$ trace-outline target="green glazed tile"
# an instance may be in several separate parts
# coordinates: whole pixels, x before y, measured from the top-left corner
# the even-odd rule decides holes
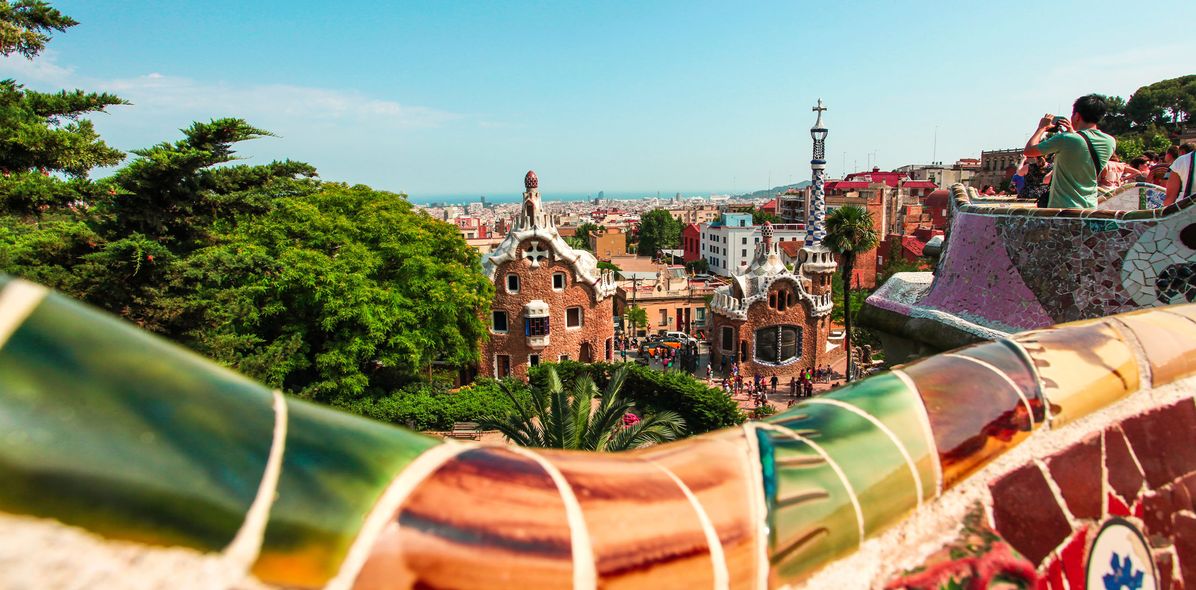
[[[370,510],[394,478],[417,456],[441,441],[359,417],[348,415],[296,399],[288,399],[288,425],[283,467],[275,502],[272,508],[261,553],[253,569],[260,580],[290,587],[321,587],[335,574]]]
[[[919,396],[907,386],[905,382],[891,373],[885,372],[837,389],[824,397],[852,405],[879,420],[899,440],[914,463],[921,481],[924,501],[934,498],[937,494],[937,481],[938,459],[930,443],[927,420],[924,406]]]
[[[839,406],[817,403],[803,405],[804,415],[778,423],[799,433],[820,446],[845,473],[857,496],[862,509],[866,532],[873,532],[897,520],[918,504],[917,485],[909,464],[891,439],[874,424],[857,414]],[[784,473],[783,467],[777,470]]]
[[[858,522],[850,494],[840,478],[830,465],[808,443],[769,429],[759,427],[756,431],[763,460],[775,470],[772,486],[766,486],[769,532],[769,555],[773,568],[772,575],[782,583],[797,581],[820,565],[855,551],[860,541]]]
[[[256,494],[272,441],[274,414],[269,390],[113,317],[52,293],[35,309],[0,351],[0,511],[55,519],[111,538],[185,546],[208,551],[220,550],[232,540]]]

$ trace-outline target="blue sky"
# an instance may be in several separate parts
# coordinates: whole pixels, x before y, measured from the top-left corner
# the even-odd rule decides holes
[[[1020,146],[1044,111],[1068,111],[1073,98],[1091,91],[1126,96],[1145,83],[1192,73],[1196,42],[1169,35],[1150,12],[1134,12],[1123,2],[824,2],[595,2],[341,2],[210,0],[195,2],[59,0],[52,3],[82,24],[56,37],[38,60],[0,59],[0,74],[39,89],[70,87],[111,90],[135,103],[94,119],[108,142],[125,151],[172,139],[193,120],[236,115],[278,135],[240,146],[249,163],[289,158],[312,162],[324,177],[422,196],[518,193],[525,170],[536,169],[545,192],[742,192],[809,178],[811,107],[819,96],[828,104],[828,159],[833,177],[874,160],[881,167],[978,156],[980,150]],[[1169,2],[1166,22],[1196,24],[1196,1]]]

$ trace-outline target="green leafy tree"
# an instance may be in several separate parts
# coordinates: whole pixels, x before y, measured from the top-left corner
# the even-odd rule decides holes
[[[680,243],[682,224],[663,209],[655,209],[641,216],[639,231],[639,241],[638,252],[653,257],[659,249],[675,249]]]
[[[761,225],[767,222],[774,224],[782,223],[780,217],[772,213],[767,212],[760,208],[752,208],[750,212],[752,216],[754,225]]]
[[[1137,137],[1117,137],[1116,151],[1122,162],[1128,162],[1142,155],[1145,150],[1144,144],[1141,138]]]
[[[1107,133],[1117,136],[1129,132],[1134,122],[1128,113],[1125,99],[1119,96],[1103,96],[1106,102],[1107,110],[1105,116],[1101,119],[1100,126],[1101,130]]]
[[[412,381],[434,361],[461,367],[478,361],[478,345],[487,332],[482,318],[493,300],[493,286],[481,272],[479,259],[452,225],[434,220],[398,195],[356,186],[323,184],[311,194],[276,198],[269,213],[245,216],[214,245],[200,249],[180,264],[179,281],[188,286],[185,307],[200,312],[200,323],[186,334],[199,351],[273,385],[319,401],[374,395]]]
[[[613,263],[605,261],[598,261],[597,265],[599,269],[612,271],[617,273],[621,272],[621,268]]]
[[[707,260],[703,258],[699,258],[698,260],[692,261],[686,264],[686,270],[692,274],[705,274],[709,272],[709,264]]]
[[[636,305],[632,305],[627,310],[626,314],[627,320],[631,327],[633,333],[638,333],[638,329],[647,325],[648,321],[647,313],[645,309]]]
[[[42,0],[0,0],[0,55],[10,55],[14,53],[31,59],[43,50],[53,31],[62,32],[78,23],[50,6]]]
[[[580,224],[577,228],[576,235],[588,243],[590,237],[597,235],[599,231],[604,231],[606,227],[588,222]]]
[[[599,394],[598,388],[588,374],[572,379],[567,389],[552,365],[546,369],[546,387],[532,387],[529,402],[524,402],[512,393],[506,393],[517,411],[511,415],[486,417],[479,423],[483,428],[499,430],[510,441],[521,446],[607,452],[628,450],[675,440],[685,432],[685,422],[677,413],[669,411],[660,411],[644,417],[633,424],[625,424],[624,417],[634,406],[620,395],[627,373],[626,366],[616,369],[602,393],[600,403],[593,403]]]
[[[1157,125],[1164,127],[1171,131],[1179,131],[1190,121],[1192,115],[1196,110],[1196,75],[1188,75],[1180,77],[1156,82],[1138,89],[1126,104],[1125,111],[1136,126]]]
[[[183,131],[184,138],[173,143],[165,143],[132,152],[138,157],[112,176],[114,191],[101,202],[100,211],[106,218],[109,232],[122,235],[136,234],[169,244],[175,249],[189,249],[206,240],[213,222],[221,218],[228,219],[238,213],[262,213],[271,205],[244,191],[262,186],[275,178],[314,177],[316,172],[310,165],[294,162],[275,162],[265,166],[215,167],[236,160],[233,144],[270,135],[240,119],[225,118],[203,123],[198,122]]]
[[[578,236],[569,236],[564,238],[564,241],[572,248],[576,250],[589,250],[589,245],[587,241]]]
[[[853,206],[844,206],[836,209],[826,217],[826,237],[824,243],[834,252],[840,254],[843,265],[842,269],[844,302],[845,349],[848,353],[848,380],[852,373],[850,364],[851,338],[851,326],[853,314],[850,309],[851,280],[857,255],[875,248],[879,242],[871,214],[865,209]]]
[[[0,213],[40,221],[44,216],[69,208],[85,207],[102,191],[85,177],[94,167],[115,165],[123,159],[123,153],[105,144],[99,137],[90,121],[81,117],[90,113],[103,112],[107,107],[127,103],[114,95],[76,90],[51,93],[31,91],[11,79],[0,82]],[[52,31],[63,31],[78,23],[39,0],[0,1],[0,56],[16,54],[32,60],[44,49]]]

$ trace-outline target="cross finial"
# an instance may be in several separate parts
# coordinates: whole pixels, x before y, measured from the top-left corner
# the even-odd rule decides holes
[[[814,122],[814,126],[810,130],[819,129],[823,129],[822,115],[824,110],[827,108],[823,106],[822,98],[819,98],[817,107],[810,109],[818,114],[818,120]]]

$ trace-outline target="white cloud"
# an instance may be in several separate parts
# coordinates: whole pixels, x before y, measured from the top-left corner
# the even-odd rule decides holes
[[[290,119],[311,122],[326,122],[339,125],[396,128],[417,128],[436,127],[464,116],[428,107],[406,105],[395,101],[371,97],[356,91],[280,84],[246,86],[196,80],[182,76],[154,72],[136,77],[106,80],[77,75],[75,68],[58,65],[54,52],[47,52],[33,61],[11,56],[0,58],[0,77],[10,77],[35,88],[55,89],[76,87],[114,93],[132,103],[132,109],[142,117],[174,116],[174,128],[192,119],[219,116],[234,116],[253,121]]]
[[[66,87],[74,76],[73,68],[63,67],[56,62],[55,53],[51,50],[47,50],[36,59],[30,60],[18,55],[0,56],[0,78],[14,78],[20,83],[52,84]]]

